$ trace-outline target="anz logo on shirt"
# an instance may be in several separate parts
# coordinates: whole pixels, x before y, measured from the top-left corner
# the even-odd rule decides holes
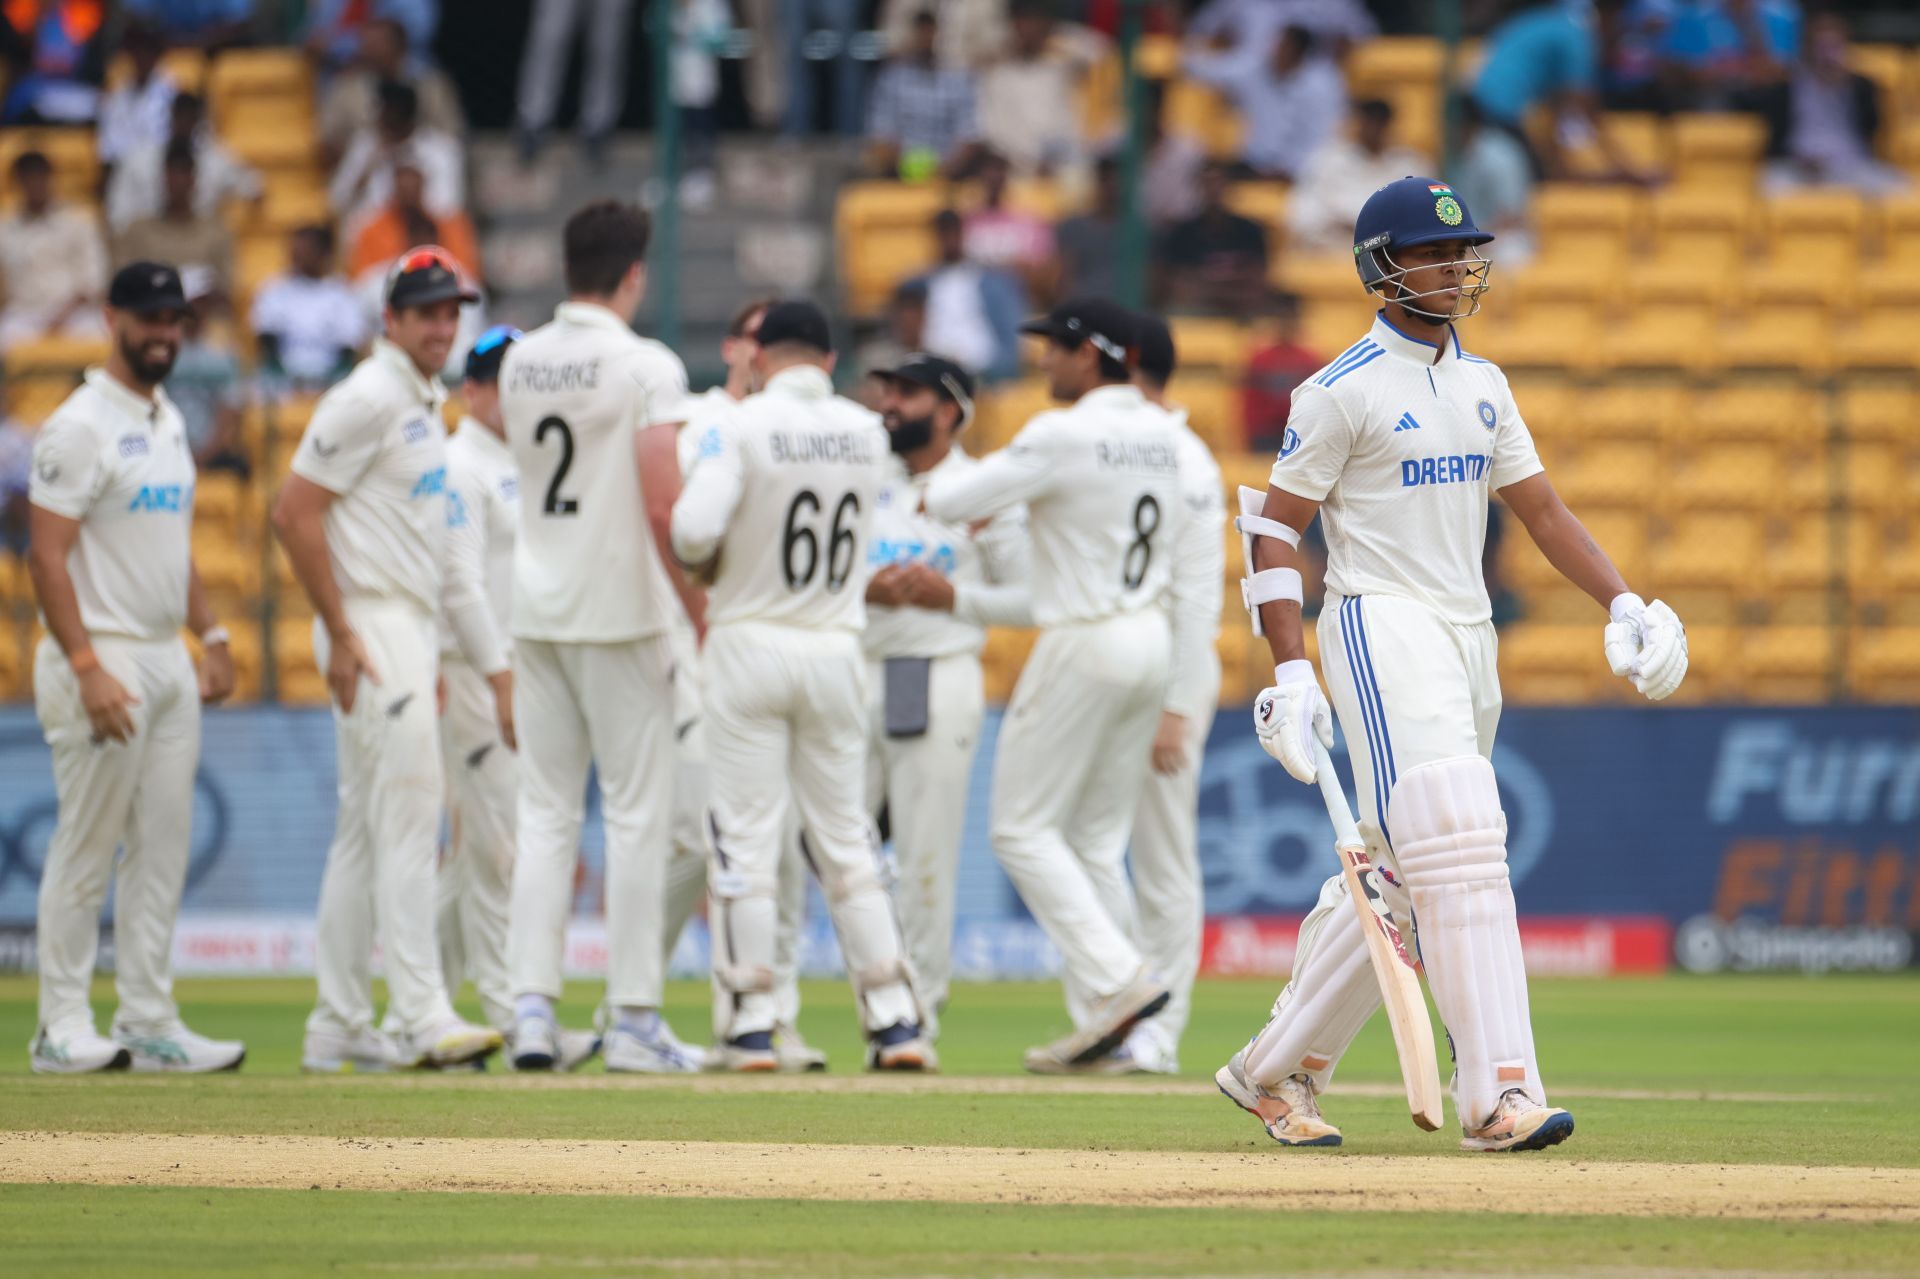
[[[922,539],[897,539],[875,538],[869,550],[869,564],[876,567],[917,562],[923,562],[945,575],[952,575],[956,568],[957,558],[954,547],[948,543],[930,544]]]
[[[133,497],[128,508],[130,512],[177,514],[192,511],[192,485],[170,484],[166,485],[142,485]]]
[[[444,466],[423,472],[414,485],[409,495],[410,499],[416,499],[440,495],[445,492],[445,480],[446,472]]]
[[[463,528],[470,522],[467,504],[457,491],[448,490],[446,494],[447,500],[447,524],[449,528]]]

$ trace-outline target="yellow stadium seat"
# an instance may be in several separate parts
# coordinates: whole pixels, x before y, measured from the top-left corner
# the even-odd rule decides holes
[[[217,109],[236,98],[312,97],[312,74],[310,65],[298,47],[229,48],[211,62],[207,78],[207,94]]]
[[[1823,438],[1826,432],[1814,396],[1799,380],[1741,377],[1696,394],[1689,419],[1679,425],[1679,435],[1686,438],[1795,440],[1804,442],[1808,437]]]
[[[1857,557],[1863,563],[1869,562],[1878,543],[1874,518],[1863,514],[1844,515],[1842,525],[1836,528],[1832,514],[1817,510],[1792,519],[1769,521],[1763,553],[1758,565],[1761,583],[1772,593],[1798,589],[1821,589],[1850,574],[1849,561]]]
[[[1686,512],[1674,516],[1671,535],[1653,545],[1650,555],[1653,578],[1663,592],[1669,584],[1733,590],[1742,587],[1753,574],[1760,544],[1759,519],[1744,512]]]
[[[1855,296],[1861,316],[1870,322],[1883,320],[1913,328],[1920,327],[1920,256],[1908,258],[1896,258],[1873,263],[1861,270],[1855,283]]]
[[[1856,377],[1842,383],[1839,390],[1842,419],[1849,438],[1856,441],[1893,441],[1920,437],[1920,382],[1910,379],[1896,380]]]
[[[1472,352],[1505,367],[1552,367],[1570,370],[1592,369],[1600,357],[1601,343],[1595,326],[1576,312],[1569,315],[1564,323],[1488,326],[1477,331],[1472,342]]]
[[[161,55],[160,67],[180,91],[198,93],[202,90],[205,76],[205,54],[200,48],[171,48]],[[130,81],[133,75],[132,59],[121,53],[110,60],[106,71],[106,84],[109,89],[115,89]]]
[[[1678,446],[1670,451],[1663,475],[1665,496],[1674,509],[1696,510],[1715,508],[1759,509],[1776,502],[1782,479],[1782,462],[1776,446],[1768,441],[1725,442],[1721,441]]]
[[[1585,408],[1587,388],[1579,388],[1564,378],[1555,376],[1541,377],[1523,374],[1510,379],[1510,386],[1523,419],[1535,437],[1550,437],[1583,434],[1588,418]]]
[[[1819,308],[1827,317],[1852,306],[1859,270],[1853,241],[1842,236],[1815,233],[1776,242],[1774,256],[1743,269],[1737,276],[1743,301],[1752,308],[1778,307]]]
[[[1181,372],[1170,389],[1170,400],[1187,408],[1189,425],[1215,454],[1244,448],[1244,437],[1238,383],[1220,377]]]
[[[1563,235],[1573,239],[1585,253],[1595,244],[1611,241],[1614,245],[1624,245],[1630,233],[1640,226],[1647,199],[1639,188],[1625,185],[1595,185],[1575,183],[1548,183],[1536,189],[1533,207],[1534,218],[1544,243],[1551,245]]]
[[[1754,701],[1808,702],[1824,700],[1831,690],[1835,674],[1833,633],[1828,627],[1813,625],[1761,627],[1744,635],[1741,654],[1747,696]]]
[[[1306,299],[1353,304],[1356,298],[1364,298],[1351,255],[1283,255],[1275,257],[1273,268],[1276,283]]]
[[[1859,194],[1847,189],[1830,187],[1804,190],[1771,197],[1763,202],[1762,211],[1769,239],[1778,244],[1782,237],[1820,233],[1839,233],[1857,239],[1865,222],[1866,204]]]
[[[31,376],[19,376],[12,370],[10,360],[5,387],[6,402],[10,415],[22,424],[36,428],[45,421],[74,390],[78,380],[79,369],[66,367],[42,370]]]
[[[1647,312],[1672,313],[1675,308],[1702,309],[1722,309],[1734,293],[1735,273],[1728,269],[1732,258],[1724,253],[1695,251],[1682,247],[1634,264],[1625,275],[1623,290],[1630,311],[1636,315]],[[1714,240],[1715,249],[1725,248],[1725,240]]]
[[[1584,506],[1643,506],[1658,485],[1659,461],[1657,451],[1640,442],[1609,439],[1597,431],[1569,451],[1563,460],[1557,460],[1553,481],[1564,497],[1578,509]]]
[[[261,558],[258,550],[237,544],[228,528],[196,528],[193,539],[194,562],[203,582],[210,591],[223,591],[241,595],[256,593],[259,589]]]
[[[199,477],[195,487],[194,520],[196,527],[206,527],[224,530],[233,530],[242,515],[242,481],[230,472],[206,472]]]
[[[1665,704],[1693,704],[1736,699],[1742,696],[1740,648],[1741,632],[1739,628],[1716,624],[1688,624],[1687,631],[1689,654],[1689,668],[1685,680]],[[1617,699],[1630,703],[1637,699],[1628,682],[1615,679],[1613,690]]]
[[[12,166],[19,155],[29,151],[41,151],[52,166],[55,198],[87,206],[95,202],[99,171],[93,132],[88,129],[72,129],[10,126],[0,129],[0,195],[0,206],[11,208],[17,200],[17,189],[11,178]]]
[[[1685,384],[1673,379],[1632,378],[1610,380],[1584,390],[1578,397],[1577,415],[1581,430],[1616,439],[1638,439],[1657,438],[1682,432],[1691,419],[1692,400]]]
[[[57,376],[76,372],[88,366],[104,362],[109,351],[106,339],[87,339],[56,336],[47,336],[18,343],[5,354],[5,369],[9,379],[39,376]]]
[[[1883,315],[1868,316],[1852,328],[1838,332],[1833,339],[1834,363],[1840,368],[1850,370],[1890,370],[1911,374],[1917,365],[1913,329],[1902,317]]]
[[[1851,444],[1845,449],[1840,478],[1845,499],[1851,508],[1872,511],[1888,510],[1896,505],[1902,495],[1902,449],[1896,444],[1861,441]]]
[[[1498,654],[1502,683],[1512,700],[1539,703],[1579,703],[1592,699],[1601,675],[1606,674],[1605,662],[1597,650],[1594,627],[1525,621],[1507,628],[1499,637]]]
[[[1406,85],[1431,91],[1442,77],[1447,50],[1441,41],[1427,36],[1382,36],[1357,44],[1348,55],[1344,70],[1354,97],[1374,96]]]
[[[1540,306],[1559,324],[1571,307],[1591,320],[1594,309],[1612,301],[1618,286],[1618,273],[1606,263],[1581,253],[1564,252],[1534,260],[1515,273],[1503,273],[1496,269],[1488,278],[1496,292],[1496,309],[1487,314],[1501,316],[1500,322],[1520,322],[1510,304],[1517,299],[1520,312]],[[1610,246],[1596,246],[1596,253],[1604,254]]]
[[[1307,301],[1302,307],[1301,340],[1307,347],[1331,359],[1351,346],[1370,330],[1378,303],[1359,291],[1357,275],[1354,279],[1355,288],[1342,297]]]
[[[986,643],[981,655],[987,699],[994,702],[1004,702],[1010,697],[1019,674],[1036,639],[1036,634],[1033,630],[995,627],[988,630]]]
[[[1900,102],[1906,88],[1907,68],[1907,50],[1898,44],[1854,43],[1847,50],[1850,69],[1873,80],[1889,107]]]
[[[1736,369],[1793,370],[1807,374],[1823,374],[1832,363],[1832,327],[1823,310],[1769,309],[1752,312],[1746,324],[1723,337],[1722,350],[1726,367]]]
[[[1673,117],[1670,133],[1674,172],[1681,190],[1711,189],[1722,185],[1744,192],[1758,163],[1765,144],[1765,127],[1756,116],[1736,113],[1681,113]]]
[[[1609,112],[1604,118],[1604,127],[1613,149],[1631,166],[1643,173],[1663,173],[1670,165],[1670,152],[1665,121],[1652,113],[1630,112]],[[1601,145],[1598,136],[1590,136],[1562,148],[1563,159],[1572,176],[1600,179],[1612,176],[1615,160]],[[1552,126],[1545,111],[1535,113],[1540,122],[1533,131],[1537,137]]]
[[[1252,488],[1264,493],[1269,486],[1269,480],[1275,459],[1272,454],[1252,451],[1234,451],[1217,454],[1216,461],[1222,470],[1222,477],[1228,496],[1230,510],[1237,510],[1235,494],[1240,486]]]
[[[1001,447],[1013,439],[1032,417],[1058,406],[1052,398],[1044,379],[1028,378],[1015,382],[1003,383],[982,399],[981,419],[967,435],[970,448],[981,455]]]
[[[1273,181],[1243,181],[1232,184],[1228,189],[1227,206],[1236,214],[1260,222],[1275,234],[1283,232],[1286,225],[1286,212],[1290,189],[1288,183]]]
[[[1888,259],[1905,260],[1920,258],[1920,193],[1909,193],[1890,196],[1876,202],[1873,209],[1877,223],[1881,251]]]
[[[1213,89],[1194,81],[1181,79],[1169,81],[1163,100],[1162,110],[1163,128],[1168,133],[1191,138],[1205,148],[1210,156],[1230,159],[1239,152],[1243,128],[1238,113],[1228,101]]]
[[[1920,701],[1920,626],[1856,629],[1849,638],[1849,683],[1854,693],[1871,701],[1908,704]]]
[[[1246,325],[1236,320],[1201,317],[1176,316],[1169,323],[1180,366],[1215,368],[1237,374],[1246,362],[1253,335]]]
[[[1614,369],[1676,369],[1694,373],[1707,373],[1719,367],[1720,351],[1719,335],[1710,320],[1711,308],[1667,308],[1643,313],[1624,326],[1610,332],[1595,354]]]

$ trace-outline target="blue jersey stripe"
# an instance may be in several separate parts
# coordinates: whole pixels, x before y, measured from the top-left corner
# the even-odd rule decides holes
[[[1373,342],[1364,339],[1331,363],[1316,381],[1322,385],[1327,385],[1334,376],[1380,350]]]
[[[1377,347],[1363,357],[1351,362],[1345,367],[1325,378],[1321,385],[1330,386],[1339,380],[1355,370],[1372,362],[1385,354],[1385,349]]]
[[[1388,799],[1398,779],[1384,707],[1371,655],[1369,638],[1360,599],[1355,597],[1355,613],[1362,651],[1362,661],[1375,705],[1381,741],[1381,749],[1386,762],[1387,782],[1384,792]],[[1387,820],[1387,807],[1383,804],[1379,814],[1382,833],[1391,849],[1392,843]]]
[[[1373,710],[1361,671],[1358,646],[1352,619],[1355,597],[1342,601],[1338,620],[1343,648],[1346,654],[1350,675],[1361,712],[1361,734],[1367,747],[1373,775],[1376,811],[1384,815],[1385,805],[1382,785],[1385,769],[1379,747],[1379,733],[1373,718]]]

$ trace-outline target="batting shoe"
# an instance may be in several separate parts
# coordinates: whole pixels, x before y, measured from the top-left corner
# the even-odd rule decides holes
[[[552,1063],[552,1069],[563,1072],[577,1071],[601,1051],[604,1037],[597,1031],[561,1028],[558,1032],[555,1041],[557,1054]]]
[[[1303,1074],[1292,1075],[1270,1089],[1253,1081],[1244,1069],[1244,1048],[1216,1073],[1215,1079],[1220,1091],[1237,1105],[1260,1120],[1268,1134],[1282,1146],[1334,1147],[1343,1144],[1340,1131],[1324,1121],[1318,1110],[1311,1081]]]
[[[309,1073],[385,1072],[410,1064],[393,1040],[375,1028],[368,1026],[344,1033],[308,1029],[303,1042],[301,1069]]]
[[[127,1048],[131,1054],[131,1069],[136,1072],[207,1073],[237,1070],[245,1059],[246,1047],[243,1042],[214,1040],[191,1031],[177,1017],[169,1022],[143,1027],[117,1022],[112,1029],[112,1038]]]
[[[937,1073],[939,1068],[937,1055],[931,1042],[914,1023],[901,1022],[875,1033],[868,1041],[866,1066],[869,1071]]]
[[[413,1038],[413,1045],[416,1056],[413,1064],[424,1069],[444,1069],[484,1060],[503,1047],[504,1037],[494,1028],[473,1025],[456,1016]]]
[[[806,1041],[794,1025],[779,1022],[773,1031],[773,1046],[780,1072],[787,1073],[825,1072],[828,1068],[827,1054]]]
[[[1163,1009],[1171,996],[1169,990],[1142,969],[1123,990],[1094,1002],[1086,1026],[1050,1044],[1027,1050],[1024,1061],[1025,1068],[1034,1074],[1077,1074],[1119,1048],[1138,1023]]]
[[[1488,1123],[1477,1129],[1468,1130],[1461,1143],[1462,1149],[1469,1151],[1524,1151],[1541,1150],[1565,1141],[1574,1131],[1575,1123],[1570,1113],[1563,1109],[1541,1105],[1519,1089],[1510,1089],[1504,1093]]]
[[[707,1053],[705,1065],[707,1070],[729,1073],[771,1073],[780,1069],[771,1031],[741,1033],[726,1040]]]
[[[510,1062],[512,1070],[526,1072],[553,1070],[562,1058],[560,1040],[563,1034],[552,1019],[544,1016],[528,1016],[517,1019],[510,1038],[511,1044]]]
[[[704,1053],[683,1044],[667,1029],[664,1020],[656,1018],[652,1035],[644,1035],[628,1028],[617,1025],[606,1034],[602,1044],[602,1054],[608,1073],[678,1074],[699,1072],[704,1064]]]
[[[70,1027],[40,1028],[30,1046],[31,1068],[36,1073],[77,1074],[127,1070],[132,1063],[132,1054],[128,1048],[111,1038],[99,1035],[91,1024],[81,1023]]]

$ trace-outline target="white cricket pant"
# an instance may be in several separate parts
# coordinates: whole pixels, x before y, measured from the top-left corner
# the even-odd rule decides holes
[[[504,1032],[512,1029],[514,1010],[506,959],[509,906],[516,845],[517,759],[499,736],[494,696],[486,677],[458,656],[446,656],[441,669],[448,693],[440,730],[453,836],[438,867],[439,939],[444,978],[450,997],[471,977],[488,1023]]]
[[[1423,604],[1397,596],[1344,597],[1329,593],[1317,623],[1323,680],[1347,740],[1359,806],[1358,823],[1372,858],[1402,878],[1382,821],[1398,774],[1423,764],[1468,755],[1490,756],[1502,704],[1497,672],[1497,641],[1492,623],[1463,626],[1447,622]],[[1257,1082],[1273,1084],[1294,1073],[1307,1073],[1321,1090],[1331,1082],[1335,1065],[1381,1000],[1345,883],[1336,868],[1301,928],[1293,975],[1274,1006],[1272,1019],[1250,1047],[1246,1064]],[[1386,885],[1384,891],[1403,929],[1413,937],[1411,904],[1404,887]]]
[[[444,789],[437,721],[438,631],[434,615],[406,601],[351,598],[344,603],[347,619],[366,651],[380,682],[361,679],[350,714],[334,707],[338,772],[336,829],[321,883],[316,948],[318,1000],[307,1026],[313,1032],[345,1034],[372,1025],[371,956],[377,927],[390,998],[388,1020],[410,1034],[424,1034],[453,1015],[442,978],[436,932],[435,877]],[[325,671],[331,647],[323,624],[315,618],[315,661]]]
[[[659,1007],[663,987],[666,872],[671,852],[671,821],[675,750],[670,647],[665,635],[617,643],[561,643],[518,639],[515,644],[515,716],[520,746],[519,851],[513,878],[509,922],[509,968],[514,995],[561,995],[564,936],[572,902],[589,769],[597,763],[605,827],[605,912],[608,952],[607,1001],[616,1007]]]
[[[920,1019],[897,921],[880,874],[876,843],[863,800],[867,723],[866,665],[855,634],[737,622],[710,630],[703,659],[715,904],[716,967],[734,999],[726,1037],[771,1030],[779,1017],[772,989],[777,927],[777,886],[790,804],[799,819],[811,865],[824,890],[868,1032]]]
[[[1168,1005],[1150,1024],[1176,1049],[1190,1015],[1192,990],[1199,966],[1204,922],[1204,894],[1197,840],[1198,803],[1201,766],[1218,699],[1221,663],[1211,645],[1204,652],[1210,676],[1205,710],[1187,721],[1186,765],[1170,775],[1149,768],[1135,813],[1130,862],[1137,898],[1138,943],[1146,964],[1172,992]]]
[[[998,860],[1026,905],[1062,955],[1067,1005],[1076,1025],[1083,1025],[1093,1001],[1118,993],[1135,978],[1144,961],[1134,942],[1133,895],[1124,867],[1127,844],[1165,691],[1170,658],[1170,627],[1163,611],[1148,608],[1133,614],[1043,631],[1019,677],[998,738],[991,806],[991,841]]]
[[[100,663],[140,702],[129,709],[135,730],[131,742],[95,744],[72,669],[51,635],[40,639],[33,668],[36,711],[52,755],[58,812],[39,886],[36,939],[39,973],[39,1025],[49,1029],[93,1024],[88,993],[97,951],[101,908],[113,879],[118,1021],[141,1026],[169,1021],[176,1016],[170,965],[172,939],[190,855],[190,823],[201,728],[198,680],[182,640],[141,641],[102,635],[91,639]],[[115,853],[125,847],[116,869]]]
[[[522,58],[518,91],[518,122],[522,128],[539,132],[552,122],[572,50],[585,19],[585,78],[580,111],[581,132],[590,137],[610,131],[617,122],[625,96],[625,57],[633,0],[541,0],[533,6],[533,23]]]
[[[869,663],[869,739],[867,779],[867,806],[876,814],[885,806],[896,865],[894,900],[932,1035],[937,1033],[937,1016],[947,1002],[951,978],[956,882],[972,765],[984,711],[984,689],[979,656],[971,651],[934,658],[929,665],[928,726],[923,734],[907,738],[889,737],[885,730],[884,663]]]

